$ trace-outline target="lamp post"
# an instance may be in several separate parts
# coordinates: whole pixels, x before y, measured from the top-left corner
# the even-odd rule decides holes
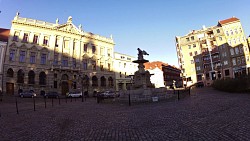
[[[79,76],[81,79],[81,85],[82,97],[82,101],[83,103],[84,99],[83,96],[84,98],[83,87],[83,81],[84,77],[80,75]]]

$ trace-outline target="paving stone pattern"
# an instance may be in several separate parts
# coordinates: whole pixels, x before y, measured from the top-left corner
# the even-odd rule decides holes
[[[181,140],[187,141],[206,140],[215,141],[219,140],[232,141],[240,140],[245,141],[250,140],[250,94],[234,94],[216,91],[211,88],[196,88],[191,90],[191,96],[180,100],[162,101],[151,103],[132,103],[132,106],[128,106],[128,103],[124,103],[105,101],[98,104],[94,98],[88,98],[86,102],[81,102],[81,99],[77,99],[69,100],[61,99],[60,104],[58,100],[54,100],[52,105],[52,100],[48,99],[46,103],[47,108],[45,110],[45,105],[42,98],[36,98],[36,111],[34,111],[33,100],[29,98],[17,98],[19,110],[19,114],[16,113],[15,99],[10,97],[3,100],[0,104],[0,141],[27,141],[31,140],[40,141],[46,140],[53,141],[126,141],[152,141]]]

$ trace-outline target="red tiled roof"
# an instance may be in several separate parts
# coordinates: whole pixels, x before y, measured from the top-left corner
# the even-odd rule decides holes
[[[223,25],[224,24],[231,23],[229,22],[239,21],[239,19],[235,17],[233,17],[231,18],[219,21],[219,24]]]
[[[0,41],[2,41],[7,42],[8,40],[9,35],[10,31],[10,29],[8,29],[0,28]]]
[[[165,63],[164,63],[160,61],[153,61],[155,62],[150,62],[144,63],[145,68],[146,70],[151,69],[155,69],[157,67],[162,70],[162,64],[167,65],[169,64]]]

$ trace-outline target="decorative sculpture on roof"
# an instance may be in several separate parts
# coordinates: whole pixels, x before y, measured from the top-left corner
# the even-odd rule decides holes
[[[138,52],[138,60],[144,60],[143,55],[150,55],[144,50],[139,49],[141,48],[137,48]]]

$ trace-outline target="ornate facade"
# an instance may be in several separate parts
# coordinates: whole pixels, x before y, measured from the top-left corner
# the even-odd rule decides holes
[[[115,44],[112,37],[108,38],[84,31],[80,24],[77,28],[72,22],[72,17],[69,17],[66,23],[60,24],[57,18],[56,23],[50,23],[42,21],[20,17],[18,12],[17,14],[12,22],[8,43],[4,65],[4,89],[3,91],[8,94],[18,94],[19,91],[32,90],[39,94],[49,91],[56,91],[64,95],[66,92],[81,89],[91,95],[98,91],[109,89],[115,89],[115,74],[113,70],[113,58],[114,46]]]

